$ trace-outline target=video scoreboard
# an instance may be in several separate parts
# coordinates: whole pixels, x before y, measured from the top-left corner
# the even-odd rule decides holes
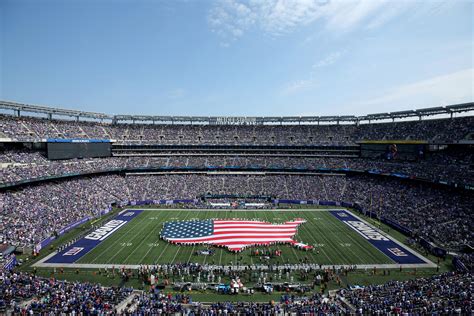
[[[55,160],[63,159],[84,158],[107,157],[111,156],[111,140],[97,140],[89,139],[85,140],[81,139],[47,139],[46,151],[48,159]]]

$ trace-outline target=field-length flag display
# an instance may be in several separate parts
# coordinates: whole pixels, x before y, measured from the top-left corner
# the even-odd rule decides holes
[[[274,224],[263,221],[258,221],[234,219],[224,220],[208,219],[210,220],[176,221],[165,223],[160,235],[165,240],[172,243],[189,245],[198,244],[204,244],[227,247],[230,251],[240,251],[247,247],[257,245],[269,245],[279,243],[288,243],[304,249],[311,249],[311,246],[298,242],[293,239],[297,232],[298,226],[304,223],[305,219],[297,219],[280,224]]]

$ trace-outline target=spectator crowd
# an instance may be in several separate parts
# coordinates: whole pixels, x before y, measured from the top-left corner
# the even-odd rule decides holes
[[[354,306],[358,315],[380,315],[393,314],[397,315],[401,314],[416,315],[471,315],[474,311],[474,286],[472,274],[467,273],[465,274],[447,273],[442,275],[438,275],[428,278],[421,278],[405,281],[391,281],[385,284],[367,286],[362,289],[353,291],[341,290],[339,294]]]
[[[125,204],[132,201],[180,199],[195,199],[207,194],[251,196],[256,195],[268,196],[280,199],[316,200],[358,203],[363,209],[372,211],[410,229],[419,237],[423,237],[445,248],[456,250],[466,244],[472,244],[474,233],[474,225],[472,213],[473,198],[472,193],[434,187],[428,184],[420,183],[416,184],[402,180],[385,177],[362,176],[312,175],[236,175],[176,174],[171,172],[163,175],[113,175],[91,176],[55,181],[28,186],[0,193],[0,241],[14,245],[31,247],[70,224],[88,216],[92,217],[109,208],[112,203]]]
[[[459,141],[473,132],[474,120],[473,116],[448,119],[396,122],[371,124],[291,125],[197,125],[181,124],[165,125],[143,124],[117,124],[60,120],[52,120],[29,117],[15,117],[7,115],[0,115],[0,138],[9,138],[22,141],[36,141],[49,138],[72,138],[113,139],[122,143],[150,143],[166,145],[184,144],[221,145],[334,145],[352,144],[360,140],[407,140],[411,139],[431,141]]]
[[[0,312],[4,314],[8,311],[17,314],[53,314],[114,315],[118,314],[131,315],[167,315],[171,314],[192,315],[286,315],[290,313],[298,315],[316,314],[321,315],[381,315],[394,314],[423,315],[427,314],[458,315],[469,315],[474,312],[473,297],[473,274],[451,272],[426,278],[416,278],[404,281],[390,281],[384,284],[354,288],[340,289],[335,293],[328,295],[316,293],[301,296],[290,293],[282,294],[279,300],[266,303],[248,302],[226,302],[225,298],[216,303],[201,303],[193,301],[192,294],[170,294],[167,290],[152,286],[146,291],[135,291],[131,288],[105,287],[88,283],[58,281],[53,278],[45,279],[28,273],[18,272],[0,271]]]
[[[79,173],[89,173],[109,171],[118,169],[157,168],[195,168],[226,167],[274,169],[302,169],[310,171],[320,169],[348,169],[386,173],[402,174],[411,177],[416,177],[436,182],[442,181],[450,183],[467,184],[474,184],[473,153],[461,156],[435,155],[430,159],[412,162],[408,161],[388,161],[379,159],[330,157],[273,157],[269,155],[248,156],[244,155],[216,155],[210,154],[201,156],[181,154],[173,154],[158,156],[147,156],[121,155],[104,158],[93,158],[50,161],[37,152],[28,153],[21,151],[0,151],[0,163],[5,163],[9,166],[0,169],[0,183],[8,183],[47,177]]]
[[[110,287],[108,288],[95,284],[76,282],[59,281],[53,278],[49,279],[38,277],[33,274],[21,272],[13,272],[0,270],[0,314],[4,313],[7,309],[11,311],[15,314],[54,315],[62,314],[69,315],[73,314],[96,315],[114,314],[116,305],[131,294],[134,289],[123,287]]]

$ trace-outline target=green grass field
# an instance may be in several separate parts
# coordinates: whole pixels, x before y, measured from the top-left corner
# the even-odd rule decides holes
[[[259,259],[250,255],[251,249],[235,254],[221,248],[217,248],[214,256],[202,256],[194,255],[195,250],[206,248],[200,245],[190,246],[176,246],[159,239],[159,233],[162,228],[163,223],[169,221],[217,218],[222,219],[239,218],[258,219],[278,223],[297,218],[303,218],[308,221],[301,225],[296,236],[296,240],[315,246],[317,251],[303,251],[290,246],[282,245],[270,247],[282,249],[282,256],[268,261],[274,264],[298,263],[306,259],[309,263],[326,264],[389,264],[394,262],[373,246],[357,233],[328,212],[320,209],[314,210],[301,209],[288,211],[265,210],[234,211],[230,210],[176,210],[162,209],[158,210],[145,210],[126,225],[112,235],[80,259],[77,263],[108,264],[152,264],[186,262],[225,264],[235,263],[246,264],[260,263]]]

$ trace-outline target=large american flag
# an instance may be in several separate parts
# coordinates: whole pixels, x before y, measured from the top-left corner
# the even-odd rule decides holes
[[[297,232],[298,226],[306,221],[302,219],[297,219],[280,224],[274,224],[263,221],[259,221],[236,219],[220,220],[210,219],[208,220],[178,221],[166,222],[161,232],[161,238],[172,243],[191,245],[192,244],[204,244],[227,247],[230,251],[240,251],[249,246],[258,245],[268,245],[276,243],[288,243],[304,249],[309,249],[313,247],[298,242],[293,239]]]

